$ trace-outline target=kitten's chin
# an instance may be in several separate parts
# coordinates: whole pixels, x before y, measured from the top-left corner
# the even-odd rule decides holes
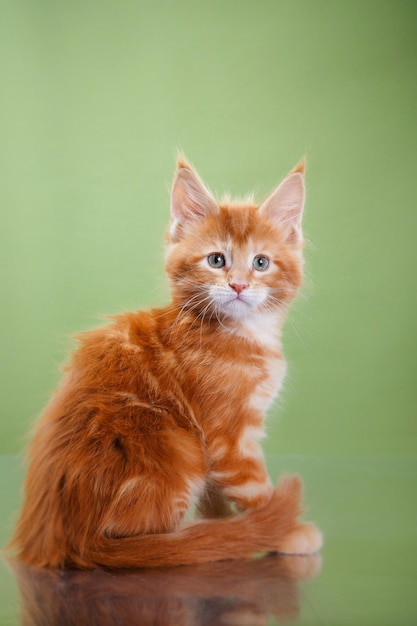
[[[228,321],[227,325],[236,323],[237,329],[241,328],[251,327],[263,330],[267,334],[271,332],[275,335],[277,327],[282,324],[285,317],[285,309],[282,307],[275,307],[267,306],[266,302],[248,302],[240,298],[236,298],[226,303],[224,302],[217,306],[218,316],[222,316]]]
[[[228,318],[239,321],[244,320],[256,314],[257,312],[258,306],[252,303],[246,301],[240,298],[235,298],[224,304],[223,302],[219,308]]]
[[[266,290],[258,289],[248,289],[236,294],[233,289],[218,288],[216,287],[209,291],[209,297],[216,313],[217,318],[223,318],[231,322],[235,321],[239,323],[256,319],[263,316],[265,312],[271,312],[270,305],[268,302],[268,294]]]

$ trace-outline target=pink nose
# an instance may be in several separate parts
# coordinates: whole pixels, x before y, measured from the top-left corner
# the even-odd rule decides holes
[[[229,286],[239,295],[242,291],[248,287],[249,287],[249,285],[244,283],[229,283]]]

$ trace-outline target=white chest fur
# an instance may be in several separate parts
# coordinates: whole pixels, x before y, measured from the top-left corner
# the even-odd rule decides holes
[[[251,395],[249,399],[249,404],[251,408],[263,414],[265,414],[273,401],[277,396],[282,386],[285,377],[286,369],[286,363],[283,357],[277,357],[270,357],[266,362],[266,375],[257,386],[255,390]]]
[[[272,314],[269,315],[264,313],[245,320],[243,334],[245,334],[246,338],[250,338],[265,349],[264,375],[249,398],[249,406],[263,414],[267,411],[273,401],[277,396],[282,386],[285,377],[286,369],[286,363],[282,355],[280,340],[279,336],[280,322],[276,315]]]

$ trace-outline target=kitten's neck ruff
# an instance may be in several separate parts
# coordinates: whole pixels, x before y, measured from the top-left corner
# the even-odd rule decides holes
[[[229,338],[234,336],[239,340],[244,340],[272,350],[280,350],[281,346],[281,330],[285,317],[285,312],[276,310],[272,311],[252,311],[247,315],[235,318],[233,317],[208,315],[200,319],[191,314],[186,312],[180,308],[178,315],[174,323],[175,326],[181,317],[186,327],[198,329],[196,336],[200,344],[202,338],[210,328],[210,333],[215,333],[219,335],[219,340],[226,335]]]
[[[279,348],[280,344],[282,319],[280,315],[276,313],[258,313],[256,312],[234,324],[232,331],[239,336],[269,348]]]

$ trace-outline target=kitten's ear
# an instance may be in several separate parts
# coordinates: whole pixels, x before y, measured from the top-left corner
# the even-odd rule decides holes
[[[212,213],[217,213],[219,209],[215,200],[198,175],[188,163],[183,158],[179,158],[177,164],[177,172],[174,181],[171,194],[171,224],[170,233],[173,238],[180,238],[183,227]]]
[[[305,198],[304,172],[305,166],[304,160],[285,178],[277,188],[260,206],[259,211],[285,231],[287,231],[287,240],[292,243],[302,243],[302,235],[301,224]]]

